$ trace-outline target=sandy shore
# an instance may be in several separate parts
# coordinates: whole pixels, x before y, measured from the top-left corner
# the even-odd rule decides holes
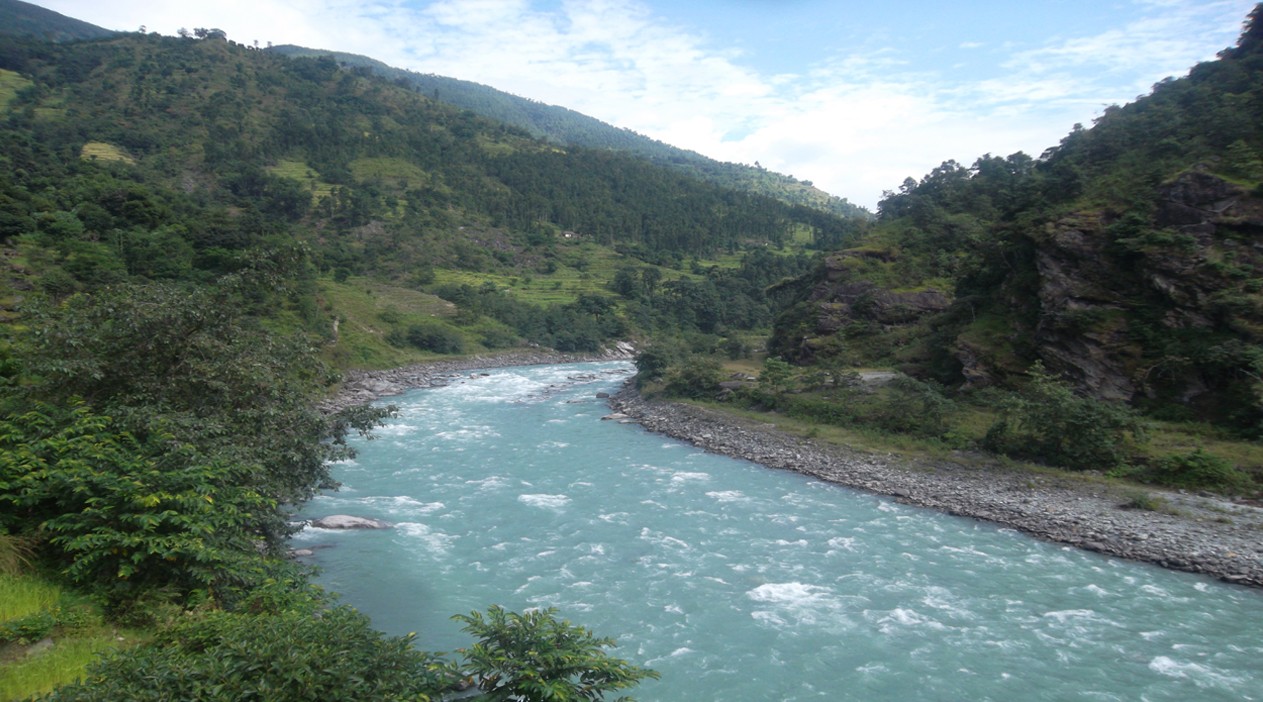
[[[845,486],[894,497],[901,502],[1000,524],[1047,540],[1164,567],[1210,575],[1232,583],[1263,588],[1263,509],[1208,495],[1113,486],[1100,481],[1025,472],[985,460],[927,461],[900,456],[863,453],[790,435],[767,424],[683,404],[646,400],[628,386],[609,400],[612,410],[656,433],[687,441],[705,450],[811,476]],[[622,348],[599,354],[520,353],[434,362],[390,370],[351,373],[338,394],[323,404],[327,410],[367,403],[415,388],[436,387],[483,368],[629,359],[632,349]],[[1124,508],[1139,490],[1162,499],[1167,507],[1157,511]]]

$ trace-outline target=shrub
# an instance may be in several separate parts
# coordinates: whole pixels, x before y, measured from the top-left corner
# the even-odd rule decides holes
[[[659,345],[655,345],[641,351],[636,358],[634,362],[637,369],[635,380],[637,387],[643,387],[646,383],[662,379],[670,367],[675,355],[669,350]]]
[[[686,359],[679,365],[672,367],[665,375],[665,390],[669,395],[697,399],[714,395],[721,377],[721,368],[718,362],[710,358],[693,356]]]
[[[91,666],[85,681],[60,688],[49,699],[55,702],[160,701],[216,702],[255,699],[277,702],[305,702],[312,699],[345,700],[415,701],[436,699],[453,679],[450,667],[432,655],[412,649],[412,636],[390,637],[373,630],[367,617],[348,607],[341,606],[319,611],[289,611],[269,616],[216,612],[194,617],[160,634],[152,643],[108,658]]]
[[[1146,511],[1171,513],[1173,510],[1169,502],[1164,498],[1142,490],[1137,490],[1128,494],[1125,501],[1119,506],[1124,509]]]
[[[943,395],[938,386],[901,375],[892,380],[878,396],[881,400],[870,421],[886,432],[909,434],[931,437],[940,437],[948,431],[947,417],[954,407],[954,403]]]
[[[51,612],[44,610],[0,624],[0,643],[15,642],[22,645],[28,645],[44,638],[49,635],[58,623],[56,618]]]
[[[498,606],[491,606],[485,616],[477,611],[452,617],[465,624],[464,630],[480,639],[472,647],[459,651],[464,655],[467,669],[474,674],[480,688],[489,700],[514,700],[522,702],[543,702],[547,700],[584,701],[603,700],[605,692],[633,687],[643,678],[659,678],[655,671],[644,669],[608,655],[603,649],[616,645],[613,639],[596,637],[589,629],[556,618],[556,609],[534,610],[521,614],[509,612]]]
[[[409,344],[419,349],[444,354],[460,354],[464,349],[464,340],[459,332],[441,323],[411,324],[406,333],[406,339]]]
[[[1194,451],[1183,455],[1169,455],[1157,461],[1147,476],[1152,482],[1170,487],[1230,491],[1248,489],[1252,483],[1250,477],[1227,460],[1198,448]]]
[[[853,423],[857,420],[856,409],[853,404],[838,399],[813,395],[796,395],[785,399],[784,408],[787,414],[792,417],[834,425],[843,426]]]
[[[1001,417],[987,432],[983,446],[989,450],[1011,456],[1028,458],[1075,470],[1110,469],[1124,463],[1134,443],[1144,439],[1144,428],[1136,414],[1128,407],[1077,396],[1069,385],[1053,377],[1038,362],[1032,367],[1030,383],[1021,392],[1002,402]]]

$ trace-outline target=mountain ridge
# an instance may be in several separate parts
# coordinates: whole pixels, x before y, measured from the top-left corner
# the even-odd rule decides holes
[[[0,0],[0,24],[4,33],[11,34],[34,36],[55,41],[67,41],[104,38],[118,33],[21,0]]]

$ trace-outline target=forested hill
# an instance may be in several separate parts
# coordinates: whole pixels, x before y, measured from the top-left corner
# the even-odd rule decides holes
[[[510,127],[474,116],[364,73],[345,71],[329,58],[285,58],[212,37],[204,41],[129,34],[112,40],[58,45],[6,38],[0,65],[9,72],[9,157],[40,164],[26,179],[52,168],[79,173],[93,170],[162,191],[159,200],[191,200],[218,213],[189,226],[204,232],[189,235],[198,245],[237,246],[303,221],[321,258],[355,267],[373,266],[365,241],[379,251],[384,242],[456,232],[460,226],[484,225],[505,234],[568,231],[598,241],[695,254],[734,248],[746,242],[777,242],[802,225],[828,234],[851,226],[843,220],[719,186],[615,152],[557,148]],[[442,237],[426,252],[443,264],[459,256],[460,237]],[[214,236],[203,231],[209,227],[231,230]],[[168,193],[169,178],[180,185]]]
[[[800,236],[842,236],[856,222],[709,184],[629,156],[558,147],[365,74],[344,71],[331,59],[291,59],[229,42],[216,29],[176,38],[139,33],[64,42],[0,33],[0,574],[5,594],[25,592],[23,610],[6,607],[0,631],[6,674],[29,643],[54,635],[56,666],[33,654],[28,660],[57,672],[20,684],[15,699],[43,693],[57,683],[61,700],[228,699],[439,699],[458,679],[455,666],[415,648],[412,639],[373,632],[366,618],[311,586],[285,546],[299,504],[333,485],[330,465],[348,456],[347,434],[368,428],[390,410],[361,407],[326,415],[317,408],[347,365],[398,365],[451,353],[536,344],[588,351],[627,330],[601,280],[548,306],[520,301],[496,286],[460,285],[463,275],[562,268],[561,241],[573,243],[575,266],[589,248],[610,260],[636,260],[613,249],[674,262]],[[87,651],[128,650],[84,676]],[[56,655],[86,631],[97,634],[69,664]],[[624,686],[649,673],[614,660],[610,666]],[[433,295],[436,268],[454,280]],[[548,630],[570,637],[568,622]]]
[[[843,198],[823,192],[809,183],[759,167],[712,160],[695,152],[675,147],[625,129],[618,128],[572,110],[519,97],[482,84],[431,74],[423,74],[393,67],[366,56],[280,44],[267,50],[287,55],[311,57],[330,56],[344,66],[367,68],[375,73],[433,98],[524,130],[531,135],[560,145],[619,151],[645,158],[720,185],[772,197],[790,204],[801,205],[846,217],[868,217],[868,212]]]
[[[798,283],[796,303],[781,316],[772,347],[785,358],[808,362],[892,363],[920,377],[968,387],[1019,385],[1035,361],[1094,398],[1132,403],[1161,417],[1206,419],[1253,437],[1263,436],[1263,181],[1263,6],[1257,6],[1238,44],[1180,78],[1164,80],[1136,102],[1106,109],[1090,128],[1078,127],[1037,159],[1020,153],[1005,157],[983,156],[968,166],[949,161],[918,181],[910,179],[881,202],[879,221],[862,242],[831,254],[821,270]]]
[[[0,0],[0,26],[4,34],[25,35],[56,41],[103,38],[116,33],[83,21],[68,17],[42,7],[17,0]]]
[[[291,279],[288,300],[268,296],[255,307],[269,316],[290,310],[316,335],[334,336],[336,312],[313,294],[312,281],[323,273],[342,281],[356,274],[437,294],[466,310],[465,346],[411,330],[412,320],[357,320],[368,341],[446,351],[513,345],[523,340],[571,350],[592,349],[623,329],[611,319],[612,297],[605,286],[617,265],[668,264],[681,278],[685,262],[794,242],[835,248],[867,223],[720,186],[621,152],[560,147],[393,84],[362,69],[342,69],[332,58],[291,58],[246,47],[209,31],[181,38],[129,33],[98,41],[55,43],[20,37],[0,37],[0,98],[6,126],[0,134],[0,243],[18,252],[8,274],[17,288],[34,286],[56,298],[114,283],[152,281],[206,282],[262,267]],[[722,315],[715,300],[740,306],[731,313],[746,327],[768,318],[761,285],[791,271],[768,259],[736,295],[717,280],[670,280],[654,298],[658,310],[674,310],[692,327],[695,309],[710,330]],[[549,317],[506,296],[479,297],[456,287],[434,288],[436,269],[449,281],[484,283],[488,274],[545,302],[576,302],[580,292],[591,295],[585,304]],[[561,272],[571,277],[542,291],[532,276]],[[645,312],[638,327],[675,324]],[[416,314],[436,309],[417,302]],[[390,364],[386,357],[355,361]],[[588,269],[600,257],[599,272]]]

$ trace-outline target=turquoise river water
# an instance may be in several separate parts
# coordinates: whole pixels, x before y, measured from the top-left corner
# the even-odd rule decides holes
[[[359,447],[359,458],[334,467],[343,488],[310,502],[305,517],[344,513],[388,519],[396,528],[378,531],[303,530],[294,547],[314,548],[321,581],[391,634],[416,631],[425,648],[448,651],[471,643],[450,616],[497,604],[515,610],[556,605],[564,617],[619,640],[613,654],[662,673],[632,691],[641,702],[812,700],[1263,700],[1263,593],[1034,540],[1005,528],[898,504],[888,499],[700,451],[632,425],[600,420],[609,409],[594,393],[615,391],[631,368],[624,362],[499,369],[393,399],[401,414]]]

